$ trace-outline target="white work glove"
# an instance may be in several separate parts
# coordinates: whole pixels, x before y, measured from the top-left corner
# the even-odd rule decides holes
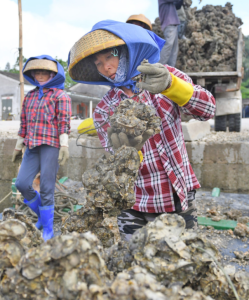
[[[67,160],[68,160],[69,156],[69,152],[68,147],[69,147],[68,142],[68,134],[64,133],[59,136],[60,142],[60,147],[58,160],[60,165],[64,165]]]
[[[146,90],[153,94],[154,94],[160,93],[170,87],[172,80],[170,73],[167,68],[163,65],[159,63],[151,64],[146,60],[144,59],[141,63],[136,69],[144,75],[142,81],[136,84],[137,88],[144,90]]]
[[[18,136],[18,137],[15,148],[13,152],[12,158],[12,162],[15,162],[16,157],[19,155],[21,155],[22,151],[22,149],[23,149],[25,145],[23,144],[24,140],[24,138],[20,136]]]

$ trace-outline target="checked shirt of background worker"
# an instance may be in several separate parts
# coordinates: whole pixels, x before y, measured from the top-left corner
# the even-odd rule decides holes
[[[38,99],[39,91],[38,89],[34,89],[27,94],[24,99],[22,108],[20,129],[18,135],[25,138],[24,144],[31,149],[42,144],[46,144],[58,148],[60,147],[59,136],[64,133],[70,134],[70,125],[71,109],[70,98],[63,90],[56,88],[49,88],[49,90],[45,92],[43,96],[40,100]]]
[[[160,133],[154,135],[145,143],[142,149],[144,159],[140,166],[138,176],[134,188],[136,196],[136,202],[132,209],[139,211],[153,213],[170,212],[175,211],[172,185],[179,196],[181,202],[182,210],[188,209],[187,196],[187,192],[201,187],[194,173],[190,164],[185,145],[181,126],[180,107],[175,103],[166,97],[160,94],[151,95],[148,91],[144,91],[141,98],[141,101],[156,108],[156,115],[160,117],[162,121]],[[194,88],[194,92],[188,103],[181,108],[185,114],[192,115],[195,119],[205,121],[213,117],[215,112],[215,100],[211,93],[200,86],[194,85],[191,79],[184,73],[172,67],[167,66],[168,70],[176,76],[192,84]],[[110,107],[112,111],[118,106],[121,100],[128,98],[124,91],[118,88],[113,88],[106,94],[96,108],[93,115],[95,127],[98,127],[105,122],[108,116]],[[108,142],[107,129],[110,125],[109,123],[97,130],[102,146],[107,148]]]

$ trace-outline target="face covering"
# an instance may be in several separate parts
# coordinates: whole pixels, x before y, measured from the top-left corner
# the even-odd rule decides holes
[[[50,72],[50,78],[45,82],[40,82],[35,79],[35,71],[31,71],[31,75],[34,79],[35,82],[42,86],[44,85],[50,81],[51,81],[51,79],[55,77],[56,74],[54,72]]]
[[[129,66],[129,64],[128,51],[126,47],[122,47],[120,51],[121,51],[120,57],[119,59],[119,63],[114,80],[106,76],[99,72],[100,75],[109,81],[113,83],[117,83],[124,82],[126,78]]]

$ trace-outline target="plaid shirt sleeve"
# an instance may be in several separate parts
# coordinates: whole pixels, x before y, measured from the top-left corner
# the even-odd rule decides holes
[[[22,109],[20,119],[20,128],[18,134],[20,136],[24,138],[25,138],[26,134],[27,125],[26,118],[25,108],[26,102],[26,98],[28,95],[28,93],[26,97],[25,95],[22,105]]]
[[[215,109],[216,107],[215,103],[215,99],[211,93],[209,91],[198,85],[193,84],[193,82],[191,78],[186,74],[175,68],[168,66],[166,66],[171,73],[176,76],[187,82],[191,83],[194,87],[194,91],[192,96],[188,103],[181,107],[182,112],[188,115],[192,115],[195,119],[202,121],[206,121],[213,117],[215,113]]]
[[[95,128],[99,128],[97,130],[100,141],[102,146],[104,147],[108,147],[109,145],[108,137],[107,132],[107,128],[110,127],[110,123],[108,121],[109,114],[108,112],[110,111],[110,115],[114,114],[112,113],[114,112],[110,110],[110,103],[112,98],[112,92],[108,92],[102,99],[94,111],[93,116],[93,117]],[[105,148],[106,151],[109,151],[110,148]]]
[[[71,98],[63,91],[59,91],[59,94],[57,98],[56,108],[56,112],[58,123],[58,134],[60,135],[64,133],[69,134],[70,132],[70,128],[71,108]]]

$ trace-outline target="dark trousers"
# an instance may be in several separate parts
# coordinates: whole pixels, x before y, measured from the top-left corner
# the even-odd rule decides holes
[[[129,241],[133,233],[138,229],[143,227],[149,222],[156,220],[154,219],[163,213],[149,213],[137,211],[132,209],[127,210],[123,210],[121,214],[118,217],[118,224],[121,238],[124,240]],[[175,207],[176,211],[170,213],[170,214],[175,213],[183,217],[186,223],[186,229],[197,229],[197,213],[195,196],[196,190],[191,190],[193,191],[188,192],[188,209],[182,212],[180,200],[176,193],[174,195],[174,199]]]
[[[40,194],[41,198],[42,206],[48,206],[54,204],[54,192],[56,180],[56,177],[59,167],[58,161],[59,149],[48,145],[42,145],[31,149],[26,149],[17,178],[15,184],[17,188],[25,198],[29,201],[33,199],[36,195],[35,191],[32,186],[35,177],[40,171]]]

